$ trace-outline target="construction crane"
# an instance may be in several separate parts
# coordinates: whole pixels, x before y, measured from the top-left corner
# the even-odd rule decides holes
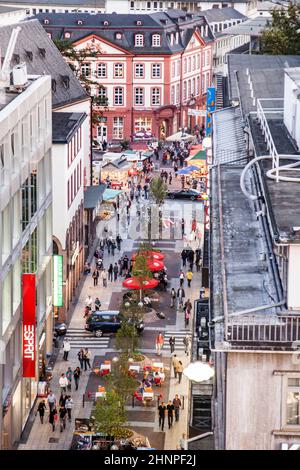
[[[18,35],[21,29],[21,27],[17,26],[17,27],[13,29],[9,42],[6,52],[4,60],[2,66],[1,63],[1,58],[0,61],[0,88],[4,88],[9,87],[10,83],[10,73],[11,71],[10,64],[14,50]]]

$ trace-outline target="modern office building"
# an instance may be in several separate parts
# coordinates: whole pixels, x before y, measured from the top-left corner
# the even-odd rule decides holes
[[[1,79],[0,88],[0,246],[1,258],[0,281],[0,333],[1,343],[0,394],[2,410],[0,416],[1,449],[10,449],[19,438],[36,396],[38,381],[47,354],[51,354],[53,333],[52,316],[52,285],[51,266],[52,244],[52,191],[51,168],[52,125],[51,102],[51,77],[44,75],[27,75],[24,63],[12,69],[12,85],[9,79],[9,69],[4,61],[0,75]],[[22,343],[25,344],[22,328],[26,321],[24,317],[25,305],[25,274],[33,274],[33,280],[35,285],[36,299],[31,312],[34,316],[35,342],[32,352],[32,364],[33,374],[25,373],[24,365],[27,352],[22,350]]]

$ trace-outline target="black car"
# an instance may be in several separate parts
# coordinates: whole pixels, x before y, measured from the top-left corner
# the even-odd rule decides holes
[[[94,333],[96,337],[100,337],[107,333],[116,333],[121,326],[123,320],[121,315],[119,311],[93,311],[87,320],[85,327],[85,329]],[[136,326],[138,333],[142,333],[144,326],[143,322],[138,322]]]
[[[67,325],[65,323],[61,322],[62,323],[56,323],[54,327],[54,331],[57,336],[61,336],[66,334],[67,330]]]
[[[183,190],[169,191],[167,193],[167,198],[174,199],[185,199],[194,201],[195,200],[202,200],[202,196],[201,192],[198,191],[193,189],[181,189]]]

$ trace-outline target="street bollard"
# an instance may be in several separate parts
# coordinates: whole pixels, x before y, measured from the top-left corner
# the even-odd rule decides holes
[[[85,394],[84,392],[82,399],[82,406],[84,409],[85,403]]]

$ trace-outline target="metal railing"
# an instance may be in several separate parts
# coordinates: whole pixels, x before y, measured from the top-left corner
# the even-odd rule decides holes
[[[282,315],[278,316],[274,315],[266,316],[263,319],[261,316],[253,315],[242,319],[241,318],[229,319],[227,326],[227,341],[234,343],[234,342],[247,343],[264,343],[281,344],[281,345],[299,342],[300,345],[300,316],[292,315]]]

